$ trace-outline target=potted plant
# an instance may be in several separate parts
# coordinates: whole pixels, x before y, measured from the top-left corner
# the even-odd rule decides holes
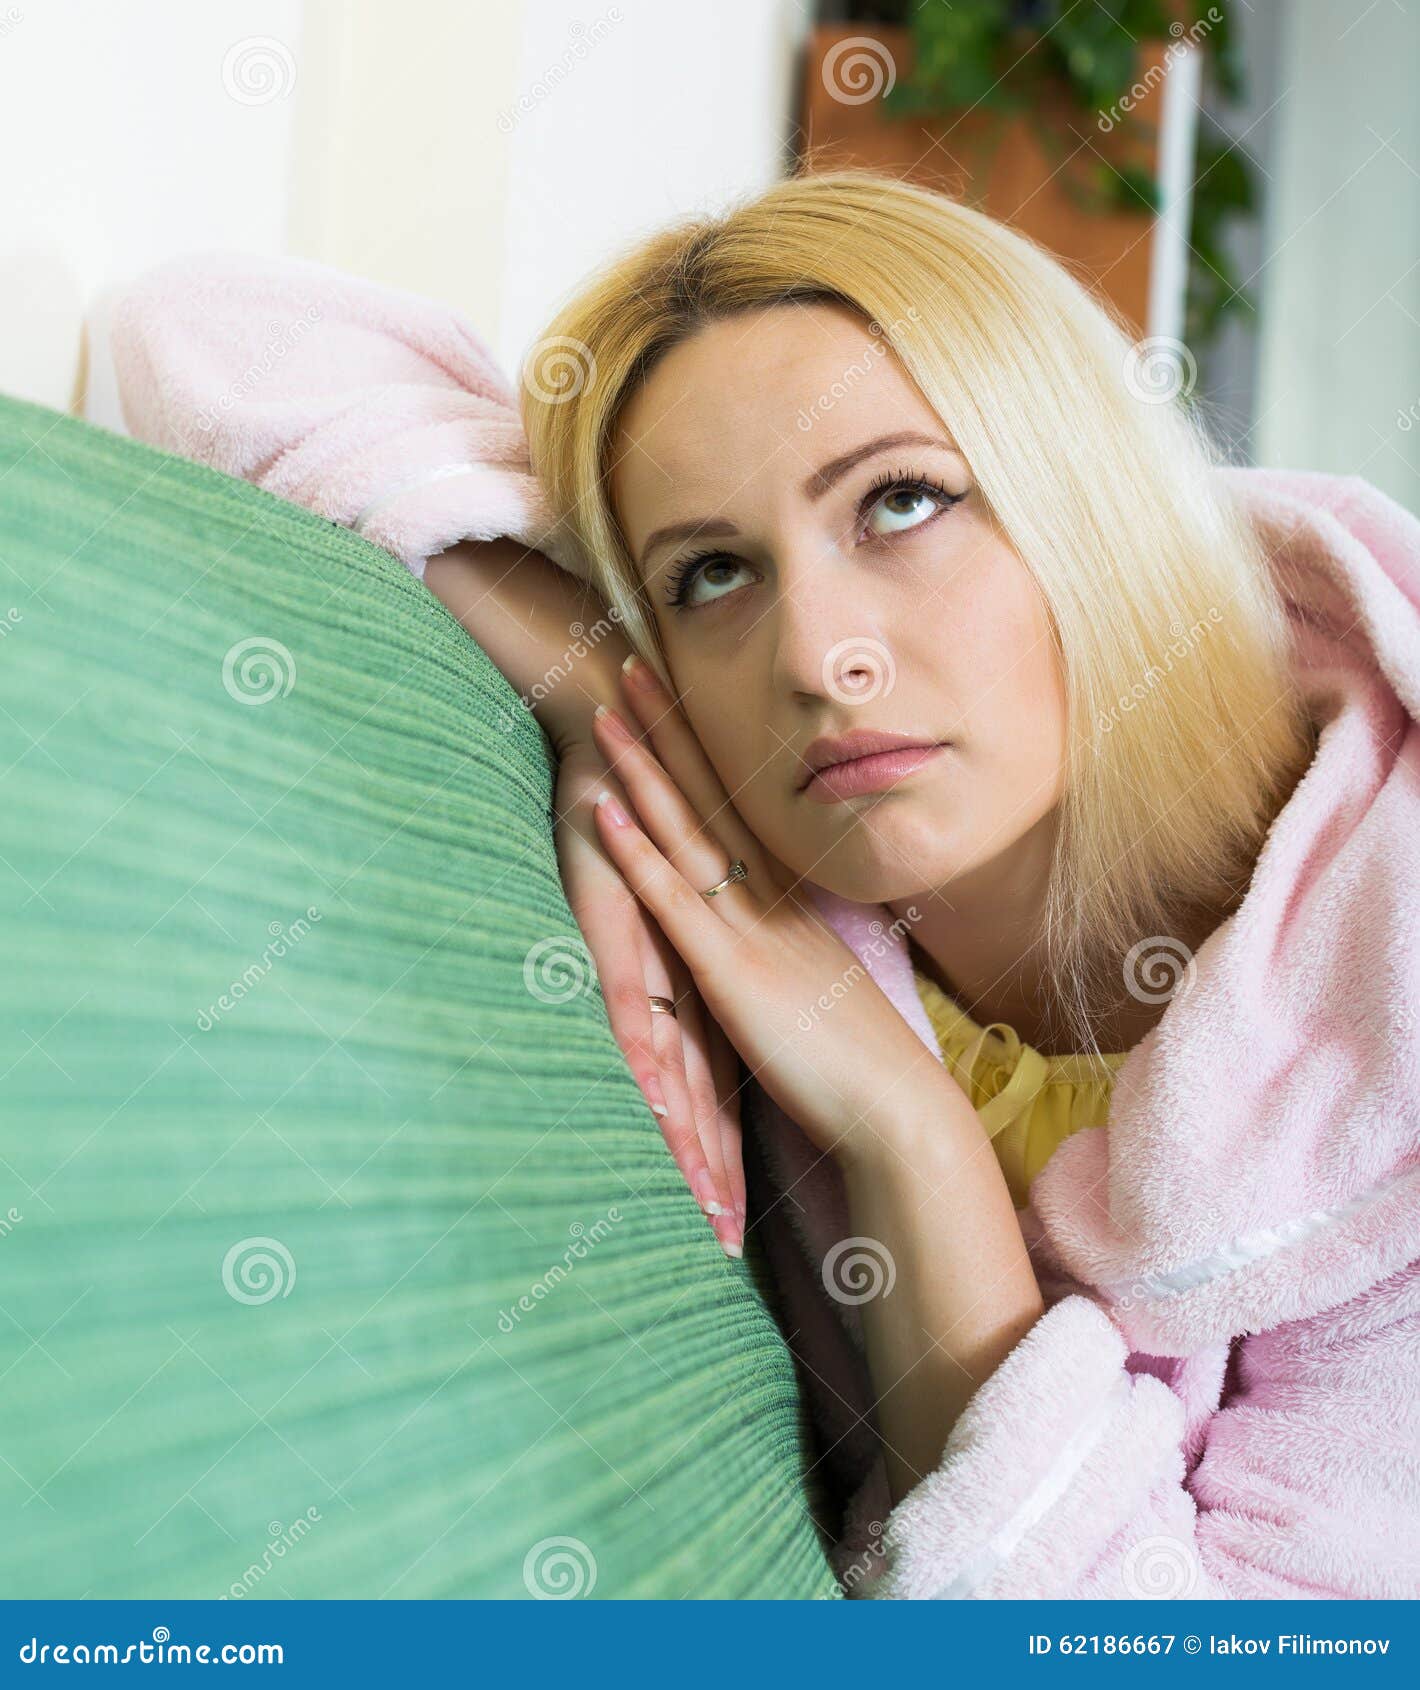
[[[864,165],[926,183],[976,205],[1039,240],[1117,307],[1141,336],[1148,331],[1154,225],[1169,191],[1160,150],[1171,78],[1198,83],[1209,74],[1224,97],[1237,98],[1243,86],[1224,0],[1114,0],[1110,6],[1061,0],[884,1],[854,6],[847,20],[815,27],[806,52],[797,151],[807,170]],[[1234,276],[1221,242],[1221,225],[1231,215],[1253,209],[1253,181],[1244,159],[1203,115],[1190,91],[1175,109],[1196,125],[1180,240],[1190,249],[1183,339],[1202,343],[1228,312],[1252,310],[1253,302]]]

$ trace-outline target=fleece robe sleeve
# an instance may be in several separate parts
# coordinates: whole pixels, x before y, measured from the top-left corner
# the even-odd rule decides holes
[[[445,305],[298,258],[215,252],[173,258],[147,272],[114,303],[112,349],[125,423],[137,438],[247,480],[356,531],[398,557],[419,577],[428,558],[463,539],[513,538],[581,575],[576,559],[554,533],[541,487],[533,475],[516,395],[469,324]]]
[[[1073,1293],[1053,1305],[975,1393],[947,1439],[941,1464],[894,1507],[882,1530],[877,1574],[850,1593],[875,1599],[1019,1598],[1413,1598],[1420,1595],[1420,1262],[1337,1308],[1238,1341],[1234,1380],[1206,1428],[1202,1457],[1185,1477],[1183,1403],[1160,1378],[1126,1370],[1127,1343],[1105,1310],[1089,1297]]]

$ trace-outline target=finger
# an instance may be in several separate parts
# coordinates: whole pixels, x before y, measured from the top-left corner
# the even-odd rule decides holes
[[[724,1164],[724,1148],[718,1122],[719,1104],[709,1050],[705,1016],[698,992],[689,981],[678,999],[678,1017],[687,1085],[701,1143],[717,1187],[718,1200],[725,1213],[712,1221],[713,1230],[729,1255],[742,1252],[743,1232]]]
[[[676,1003],[677,1014],[651,1013],[652,1039],[670,1113],[662,1124],[668,1147],[698,1204],[711,1220],[731,1209],[717,1165],[710,1160],[686,1065],[683,1032],[678,1012],[684,989],[664,953],[671,949],[643,912],[638,912],[648,991]]]
[[[640,948],[628,936],[645,916],[638,902],[622,881],[624,899],[600,892],[595,898],[581,899],[570,906],[592,957],[604,999],[612,1034],[649,1106],[665,1126],[670,1107],[660,1077],[659,1062],[653,1039],[652,1015]]]
[[[740,1106],[740,1058],[717,1021],[707,1015],[710,1061],[718,1101],[717,1118],[725,1177],[738,1221],[742,1242],[747,1222],[747,1193],[743,1157],[743,1133]]]
[[[634,818],[621,806],[609,789],[603,789],[594,806],[604,845],[633,892],[650,911],[699,984],[703,972],[723,972],[733,946],[733,935],[725,922],[710,911],[707,900],[676,870]],[[743,891],[738,885],[726,890]]]
[[[650,996],[674,997],[676,990],[663,954],[651,944],[652,935],[665,941],[598,839],[594,821],[585,835],[577,822],[588,823],[582,804],[574,800],[559,819],[565,832],[560,847],[570,907],[593,960],[614,1038],[647,1102],[659,1119],[664,1139],[689,1188],[709,1216],[722,1206],[717,1180],[710,1171],[683,1073],[668,1069],[663,1057],[666,1038],[659,1025],[671,1018],[651,1012]],[[679,1049],[678,1033],[668,1042]]]
[[[622,696],[629,710],[629,724],[644,738],[708,832],[722,845],[730,860],[740,856],[751,870],[770,866],[763,845],[742,820],[699,739],[680,706],[648,664],[633,655],[622,668]]]
[[[720,1207],[728,1212],[734,1206],[723,1172],[723,1155],[713,1111],[713,1096],[707,1096],[705,1086],[709,1071],[705,1054],[704,1019],[700,1011],[699,994],[689,970],[655,922],[647,921],[648,943],[657,954],[657,965],[668,983],[664,993],[675,1003],[676,1016],[655,1016],[678,1034],[677,1060],[685,1080],[690,1107],[705,1160],[716,1189],[714,1195]],[[692,1059],[694,1046],[700,1060]]]
[[[705,827],[693,807],[648,746],[634,736],[621,714],[599,707],[593,722],[597,745],[627,790],[637,822],[676,871],[696,888],[709,888],[725,876],[730,863],[724,847]]]

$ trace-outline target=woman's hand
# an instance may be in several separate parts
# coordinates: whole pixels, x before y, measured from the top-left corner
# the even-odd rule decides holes
[[[969,1099],[790,876],[741,823],[690,726],[648,666],[636,660],[622,688],[635,720],[649,731],[655,754],[611,711],[599,711],[594,732],[634,803],[640,827],[608,789],[595,805],[603,838],[613,860],[688,966],[707,1006],[765,1090],[842,1169],[853,1239],[896,1279],[895,1294],[863,1297],[857,1287],[840,1287],[858,1307],[893,1504],[935,1467],[953,1425],[973,1392],[1041,1315],[1043,1301],[1000,1165]],[[703,897],[742,858],[748,876]],[[845,1257],[825,1259],[825,1288],[831,1296]]]
[[[614,863],[688,968],[706,1006],[762,1086],[821,1149],[840,1158],[881,1151],[883,1133],[895,1114],[918,1125],[938,1100],[959,1089],[800,887],[741,822],[690,725],[648,665],[636,659],[624,679],[623,695],[655,751],[647,747],[616,712],[600,711],[593,722],[598,743],[631,797],[635,821],[613,792],[596,804],[604,841]],[[748,876],[705,898],[736,858],[744,860]]]
[[[746,1217],[736,1055],[719,1026],[706,1015],[691,975],[650,914],[633,895],[599,843],[592,814],[596,792],[615,783],[602,753],[590,743],[567,738],[561,742],[555,797],[555,839],[564,890],[596,967],[614,1036],[653,1111],[659,1116],[666,1144],[727,1254],[741,1255]],[[676,1016],[650,1011],[652,994],[675,1001]]]
[[[631,650],[608,610],[591,589],[538,553],[505,539],[461,542],[426,561],[424,581],[527,701],[558,755],[556,843],[563,885],[603,987],[612,1031],[651,1107],[659,1114],[667,1144],[728,1254],[741,1254],[745,1213],[736,1059],[721,1031],[707,1018],[686,968],[604,855],[591,814],[595,794],[608,780],[605,760],[589,734],[595,702],[619,697],[621,661]],[[678,1015],[651,1014],[650,994],[674,999]]]

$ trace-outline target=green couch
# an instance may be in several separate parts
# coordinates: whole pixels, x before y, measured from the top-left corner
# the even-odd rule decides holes
[[[342,529],[236,481],[46,409],[0,399],[0,1163],[0,1595],[11,1597],[814,1597],[838,1595],[809,1512],[812,1458],[804,1412],[753,1239],[743,1264],[722,1256],[612,1040],[595,976],[563,896],[549,822],[554,770],[542,731],[494,665],[400,563]]]

